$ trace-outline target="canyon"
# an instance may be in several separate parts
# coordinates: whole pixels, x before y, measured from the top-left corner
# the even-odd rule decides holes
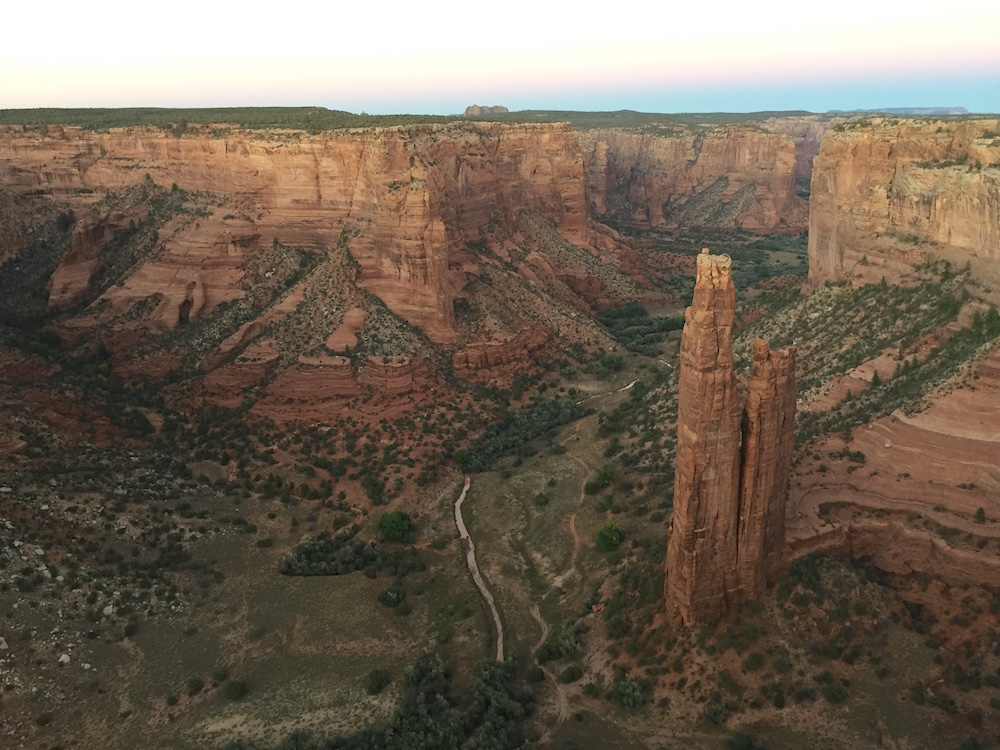
[[[731,122],[705,116],[623,127],[475,121],[499,114],[482,107],[453,122],[314,132],[202,123],[167,127],[0,126],[0,543],[4,603],[16,631],[0,670],[10,684],[0,725],[40,747],[154,736],[165,745],[207,746],[250,736],[251,715],[278,717],[249,741],[268,743],[302,723],[302,706],[329,700],[307,719],[345,733],[389,719],[405,663],[432,648],[463,666],[495,651],[484,637],[494,612],[481,612],[450,516],[472,454],[479,463],[462,509],[505,633],[505,651],[531,671],[543,741],[592,745],[608,736],[720,744],[711,714],[773,746],[879,747],[884,736],[905,747],[918,720],[931,748],[998,734],[987,689],[958,690],[960,672],[1000,667],[994,647],[1000,560],[1000,362],[998,358],[1000,121],[803,115]],[[293,579],[278,574],[285,559],[350,535],[358,536],[320,577]],[[407,513],[417,536],[412,548],[381,534],[381,515]],[[379,697],[362,688],[366,672],[384,670],[398,682]],[[76,695],[101,726],[88,728],[62,710]],[[223,698],[224,685],[247,677],[251,702]],[[946,694],[955,696],[955,712],[909,700]],[[629,722],[605,723],[605,699],[629,710]],[[384,556],[355,562],[367,544]]]
[[[771,352],[765,340],[754,340],[751,376],[747,393],[741,394],[733,368],[733,332],[735,313],[735,289],[730,275],[731,259],[710,254],[706,248],[698,257],[694,300],[686,312],[680,352],[674,506],[667,546],[665,597],[668,618],[687,627],[729,614],[759,596],[780,569],[785,553],[784,519],[794,442],[795,400],[795,347]]]

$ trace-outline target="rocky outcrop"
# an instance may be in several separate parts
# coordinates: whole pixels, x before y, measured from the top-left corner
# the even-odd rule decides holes
[[[819,155],[815,158],[811,189],[809,241],[809,278],[815,283],[851,276],[871,281],[898,276],[912,265],[938,256],[958,263],[1000,260],[1000,120],[937,121],[872,118],[839,126],[825,135]]]
[[[794,349],[770,352],[765,341],[755,341],[751,380],[744,410],[733,368],[732,334],[735,312],[735,289],[731,279],[731,260],[726,256],[712,256],[704,249],[698,259],[694,300],[686,312],[680,355],[674,507],[667,549],[665,595],[668,615],[672,621],[687,625],[725,614],[758,595],[780,561],[784,551],[784,515],[794,437],[793,429],[795,408]]]
[[[791,137],[744,126],[729,126],[705,130],[679,129],[663,135],[612,129],[591,131],[586,138],[588,204],[597,216],[608,214],[617,220],[666,229],[705,226],[740,228],[752,231],[780,231],[799,232],[805,229],[804,203],[795,194],[796,149]]]
[[[511,337],[504,339],[475,342],[456,352],[452,357],[452,366],[457,373],[466,374],[485,368],[493,368],[513,363],[528,363],[535,352],[547,343],[551,333],[543,326],[529,326]]]
[[[216,139],[205,133],[179,138],[155,129],[127,129],[98,133],[72,128],[49,128],[48,135],[17,130],[0,132],[0,183],[18,193],[45,192],[82,210],[110,191],[139,184],[147,175],[157,183],[224,195],[246,215],[247,231],[259,237],[279,239],[283,244],[321,251],[343,241],[360,266],[356,283],[381,298],[390,309],[439,343],[454,341],[452,300],[467,278],[460,261],[468,242],[480,240],[482,228],[493,222],[513,223],[519,213],[528,209],[555,223],[569,238],[584,238],[587,227],[582,155],[576,134],[567,124],[511,125],[492,123],[463,123],[352,131],[312,137],[299,134],[235,132]],[[227,297],[212,290],[213,281],[181,273],[168,257],[159,278],[137,279],[143,296],[166,280],[178,289],[176,308],[188,300],[194,306],[204,288],[207,308]],[[75,298],[91,266],[67,264],[59,280],[55,306]],[[164,310],[157,314],[176,326],[177,315]],[[213,217],[222,235],[228,232],[221,217]],[[193,281],[196,289],[189,295],[186,286]]]
[[[114,236],[115,232],[124,229],[138,217],[119,213],[113,213],[78,221],[73,229],[70,251],[64,256],[50,279],[49,288],[48,309],[53,310],[64,309],[80,301],[87,293],[93,276],[100,267],[99,255],[101,250]]]
[[[463,113],[463,117],[470,118],[503,114],[507,114],[509,111],[507,107],[500,105],[489,106],[471,105]]]

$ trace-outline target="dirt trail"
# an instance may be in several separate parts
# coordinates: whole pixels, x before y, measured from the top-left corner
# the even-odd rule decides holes
[[[580,546],[580,539],[575,524],[576,516],[582,506],[586,496],[585,489],[589,467],[584,461],[570,453],[569,457],[581,467],[584,473],[581,480],[577,510],[569,518],[569,526],[574,542],[568,569],[555,578],[552,588],[561,587],[570,577],[576,573],[576,563]],[[590,400],[598,397],[611,395],[615,393],[621,393],[629,390],[636,384],[637,380],[633,380],[625,386],[616,390],[595,394],[583,400]],[[573,437],[578,433],[582,420],[578,420],[574,425]],[[571,438],[567,437],[560,444],[564,445]]]
[[[577,510],[572,513],[569,519],[569,526],[573,539],[573,548],[571,553],[570,564],[566,571],[565,571],[555,578],[552,588],[562,587],[569,578],[576,573],[576,563],[580,546],[580,539],[575,524],[576,516],[584,501],[588,466],[580,459],[573,455],[569,456],[584,469],[584,473],[580,488]]]
[[[556,675],[545,666],[539,665],[548,680],[552,682],[556,689],[557,700],[556,707],[556,718],[559,723],[565,722],[569,717],[569,703],[564,686],[558,679]],[[540,638],[534,649],[536,653],[544,644],[548,637],[549,627],[541,616],[539,607],[537,603],[532,606],[530,611],[532,616],[538,623],[542,631]],[[546,738],[551,738],[551,729],[546,733]]]
[[[504,633],[501,618],[493,596],[486,586],[479,569],[475,555],[475,547],[464,522],[461,510],[461,506],[471,485],[471,479],[466,477],[463,489],[455,504],[455,520],[466,554],[467,562],[474,581],[492,614],[497,634],[497,644],[496,660],[501,663],[504,658]]]

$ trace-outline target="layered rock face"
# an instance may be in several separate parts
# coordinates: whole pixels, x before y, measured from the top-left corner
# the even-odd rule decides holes
[[[735,290],[731,278],[731,260],[725,256],[712,256],[704,249],[698,259],[694,299],[686,313],[681,345],[674,504],[666,561],[665,599],[671,620],[687,625],[726,613],[758,595],[780,560],[784,547],[784,517],[794,436],[793,432],[795,409],[794,349],[770,352],[766,342],[756,340],[751,378],[745,410],[733,369],[732,333],[735,313]]]
[[[705,131],[680,130],[668,136],[620,130],[596,130],[587,135],[588,204],[599,217],[608,213],[619,219],[653,227],[671,229],[698,226],[740,228],[752,231],[804,231],[806,223],[805,203],[795,196],[796,147],[791,137],[744,126],[727,126]]]
[[[964,264],[966,260],[1000,261],[1000,120],[967,120],[951,122],[873,118],[857,124],[851,122],[828,131],[814,165],[811,188],[809,240],[809,277],[815,283],[851,276],[872,282],[904,272],[913,264],[939,257]]]
[[[82,208],[112,191],[141,183],[147,174],[159,184],[229,195],[247,216],[248,232],[269,241],[274,236],[284,244],[320,250],[345,242],[360,265],[357,283],[381,298],[391,310],[441,344],[454,340],[452,299],[465,283],[465,273],[455,259],[490,221],[512,222],[522,210],[534,211],[555,223],[566,236],[577,240],[586,234],[583,158],[575,132],[567,125],[512,125],[467,123],[370,130],[312,137],[271,132],[266,135],[236,132],[216,139],[208,134],[179,138],[149,128],[95,133],[73,128],[50,128],[46,136],[10,128],[0,134],[0,182],[17,193],[45,192]],[[58,279],[56,306],[72,303],[94,263],[82,246]]]

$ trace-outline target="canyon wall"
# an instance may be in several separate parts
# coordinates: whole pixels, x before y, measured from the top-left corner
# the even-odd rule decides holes
[[[588,205],[596,215],[656,228],[671,229],[700,226],[736,228],[759,232],[779,231],[804,232],[807,220],[807,205],[795,195],[796,147],[792,137],[747,126],[734,125],[709,129],[675,129],[662,134],[612,129],[590,131],[584,138],[587,157]]]
[[[764,128],[770,132],[786,135],[792,140],[795,150],[795,160],[794,177],[796,181],[803,180],[807,183],[811,178],[814,160],[820,149],[823,137],[828,130],[848,119],[843,116],[806,115],[799,117],[775,117],[767,119],[763,124]]]
[[[731,279],[731,260],[726,256],[713,256],[704,249],[697,259],[697,277],[692,305],[686,311],[680,353],[674,505],[666,559],[665,600],[670,621],[687,626],[728,613],[760,594],[785,554],[784,519],[794,439],[795,393],[795,348],[771,352],[765,341],[755,341],[751,379],[744,407],[734,372],[732,335],[735,312],[735,289]]]
[[[809,237],[809,278],[816,283],[850,276],[872,281],[905,273],[911,265],[939,257],[958,263],[1000,260],[1000,121],[994,119],[950,121],[873,118],[839,125],[825,135],[819,155],[815,158],[811,187]]]
[[[228,132],[217,138],[207,129],[180,138],[146,127],[97,133],[74,128],[48,128],[46,135],[13,127],[0,131],[0,183],[14,192],[49,195],[84,209],[109,192],[141,183],[147,175],[157,183],[227,196],[233,212],[245,215],[251,235],[320,251],[344,241],[359,264],[357,284],[380,297],[390,309],[440,343],[454,340],[452,299],[466,282],[462,264],[452,262],[489,222],[513,222],[521,211],[531,210],[554,222],[567,237],[583,242],[587,227],[582,155],[576,134],[567,124],[517,125],[464,123],[350,131],[322,136],[275,132]],[[73,300],[72,284],[58,292],[59,305]],[[85,272],[91,265],[83,257],[74,272]]]

